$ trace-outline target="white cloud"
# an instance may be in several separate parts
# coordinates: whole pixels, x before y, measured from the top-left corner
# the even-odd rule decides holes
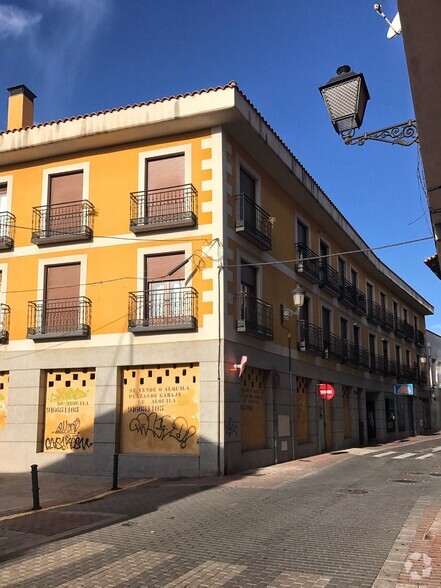
[[[10,37],[17,37],[23,34],[28,29],[38,23],[41,19],[42,15],[38,13],[28,11],[20,8],[14,5],[4,4],[6,5],[0,5],[0,39],[4,39]]]

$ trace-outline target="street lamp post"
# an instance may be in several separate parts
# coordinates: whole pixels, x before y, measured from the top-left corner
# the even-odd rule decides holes
[[[372,140],[405,146],[409,146],[416,142],[419,142],[417,129],[415,120],[411,120],[361,135],[355,137],[355,130],[361,127],[365,112],[367,103],[370,97],[363,74],[353,72],[347,64],[337,68],[337,75],[332,78],[324,85],[319,88],[335,131],[341,135],[346,145],[362,145],[368,140]]]
[[[288,333],[288,356],[289,378],[290,401],[291,423],[292,451],[292,457],[294,460],[294,415],[293,392],[292,373],[291,350],[291,330],[283,323],[294,316],[298,316],[303,305],[306,291],[298,285],[291,293],[292,294],[294,309],[292,309],[282,304],[280,305],[281,319],[281,326],[286,329]]]

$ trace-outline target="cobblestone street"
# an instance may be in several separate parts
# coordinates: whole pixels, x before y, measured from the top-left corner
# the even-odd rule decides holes
[[[381,448],[319,456],[258,470],[247,475],[213,479],[158,480],[78,504],[0,520],[2,564],[0,571],[0,585],[11,587],[156,587],[189,586],[333,588],[391,588],[397,586],[440,586],[440,564],[441,452],[436,451],[440,440],[433,439],[420,443]]]

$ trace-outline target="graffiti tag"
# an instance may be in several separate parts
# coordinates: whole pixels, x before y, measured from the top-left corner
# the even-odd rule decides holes
[[[52,432],[55,434],[61,434],[63,433],[74,434],[78,432],[80,425],[80,421],[77,417],[71,424],[67,420],[60,422],[55,431]]]
[[[45,449],[48,450],[64,451],[75,450],[82,450],[84,451],[91,447],[94,444],[87,438],[81,437],[78,435],[74,436],[68,435],[57,437],[47,437],[45,440]]]
[[[45,449],[48,450],[64,451],[87,450],[93,445],[89,438],[80,436],[79,430],[81,425],[80,419],[76,418],[72,423],[66,420],[61,421],[53,432],[53,436],[45,438]]]
[[[168,437],[175,439],[180,445],[184,450],[189,439],[196,434],[196,427],[189,425],[184,417],[177,417],[174,419],[169,416],[159,416],[155,411],[148,414],[143,412],[131,420],[129,426],[130,431],[138,433],[147,437],[149,432],[156,438],[162,441]]]
[[[225,430],[228,437],[234,436],[237,437],[238,433],[238,424],[233,422],[231,417],[228,417],[228,421],[225,424]]]

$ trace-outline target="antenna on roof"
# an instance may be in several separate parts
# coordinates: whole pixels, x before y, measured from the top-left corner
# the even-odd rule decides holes
[[[401,23],[399,13],[397,13],[391,22],[386,16],[383,11],[381,4],[375,2],[374,6],[374,10],[388,23],[389,27],[387,34],[387,38],[390,39],[394,38],[396,35],[400,35],[402,31]]]

